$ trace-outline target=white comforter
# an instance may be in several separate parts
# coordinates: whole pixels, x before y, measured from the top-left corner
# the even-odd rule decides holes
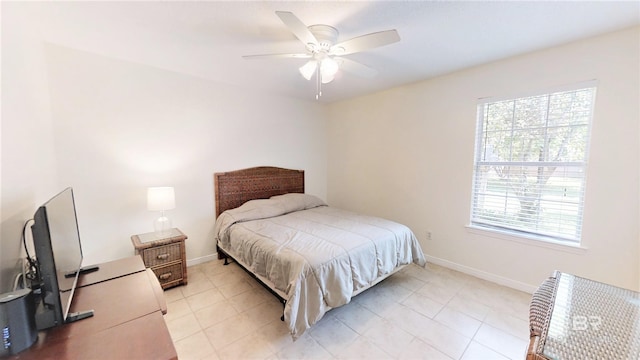
[[[263,200],[253,200],[235,209],[226,211],[217,218],[215,233],[219,247],[249,267],[249,270],[269,280],[274,287],[287,295],[284,313],[285,320],[294,339],[298,337],[313,324],[320,320],[326,311],[348,303],[355,292],[373,285],[380,279],[390,275],[397,267],[411,263],[425,266],[424,254],[415,236],[406,226],[384,219],[361,215],[330,207],[314,196],[303,194],[288,194]]]

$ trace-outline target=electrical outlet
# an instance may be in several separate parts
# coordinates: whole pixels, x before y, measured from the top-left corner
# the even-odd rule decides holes
[[[432,232],[429,230],[427,230],[426,235],[427,240],[432,240]]]

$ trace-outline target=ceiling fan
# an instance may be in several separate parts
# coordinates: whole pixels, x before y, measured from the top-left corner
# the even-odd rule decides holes
[[[316,100],[322,95],[321,84],[332,82],[339,69],[364,77],[371,78],[377,74],[376,70],[368,66],[341,56],[352,54],[398,42],[400,38],[395,29],[371,33],[337,43],[339,32],[334,27],[322,24],[307,26],[292,13],[284,11],[276,11],[276,14],[290,30],[305,46],[306,52],[302,53],[276,54],[250,55],[242,56],[247,59],[284,58],[295,58],[310,59],[306,64],[298,69],[305,79],[310,80],[316,75]]]

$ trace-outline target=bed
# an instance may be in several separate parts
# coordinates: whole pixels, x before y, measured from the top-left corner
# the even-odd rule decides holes
[[[405,266],[414,263],[421,266],[426,264],[423,252],[415,236],[408,227],[388,220],[359,214],[328,206],[323,200],[304,192],[304,171],[270,167],[259,167],[214,174],[216,212],[215,235],[218,257],[228,263],[229,259],[236,262],[274,294],[284,304],[283,317],[294,339],[298,338],[329,310],[349,303],[352,297],[375,285]]]

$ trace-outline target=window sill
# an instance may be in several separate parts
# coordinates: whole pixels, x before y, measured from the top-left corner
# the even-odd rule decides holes
[[[584,245],[567,243],[546,238],[531,236],[527,236],[522,234],[506,231],[497,230],[469,224],[465,226],[468,232],[478,235],[485,236],[532,246],[541,247],[566,252],[576,254],[583,254],[587,252],[589,248],[582,246]]]

